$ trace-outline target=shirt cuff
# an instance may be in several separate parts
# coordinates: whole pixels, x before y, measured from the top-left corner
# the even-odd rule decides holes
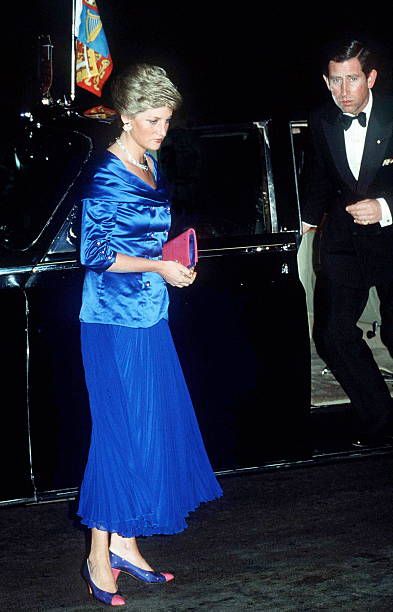
[[[380,203],[381,209],[382,218],[379,222],[382,228],[390,225],[392,225],[393,221],[392,218],[392,214],[385,198],[376,198],[379,203]]]

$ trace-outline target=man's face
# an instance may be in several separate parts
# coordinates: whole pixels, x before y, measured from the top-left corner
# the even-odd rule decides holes
[[[344,112],[356,115],[364,109],[367,104],[369,97],[369,91],[373,86],[376,80],[377,72],[373,68],[367,78],[363,71],[360,62],[356,57],[342,62],[338,62],[330,61],[328,65],[328,78],[324,74],[324,79],[336,105]]]

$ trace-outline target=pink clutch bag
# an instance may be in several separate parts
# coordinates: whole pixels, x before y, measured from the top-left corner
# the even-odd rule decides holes
[[[162,256],[163,260],[180,262],[187,267],[194,267],[198,260],[198,255],[196,234],[194,229],[190,228],[167,242],[163,245]]]

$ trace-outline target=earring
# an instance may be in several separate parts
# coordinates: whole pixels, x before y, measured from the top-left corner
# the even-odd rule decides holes
[[[131,123],[127,122],[129,123],[124,123],[123,126],[123,130],[126,132],[128,132],[132,130],[132,126]]]

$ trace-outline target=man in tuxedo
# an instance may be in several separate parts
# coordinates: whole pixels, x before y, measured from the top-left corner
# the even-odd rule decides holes
[[[377,68],[371,52],[361,41],[352,40],[331,47],[326,59],[323,77],[332,99],[310,115],[309,124],[312,143],[308,183],[302,210],[303,234],[318,225],[320,232],[319,248],[320,266],[315,289],[314,336],[316,348],[349,397],[358,420],[357,439],[352,443],[358,447],[388,441],[392,432],[393,403],[387,386],[357,323],[367,302],[370,287],[375,285],[380,300],[381,338],[393,356],[393,100],[390,96],[378,97],[372,90],[377,77]]]

